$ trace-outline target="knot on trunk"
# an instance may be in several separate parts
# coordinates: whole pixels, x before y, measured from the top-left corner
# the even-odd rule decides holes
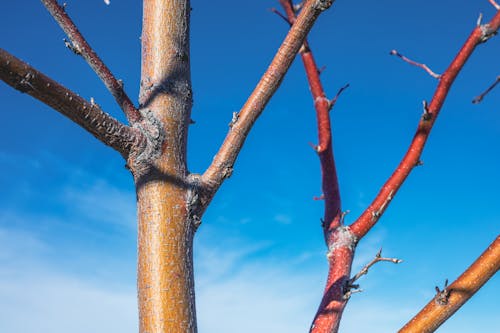
[[[331,7],[331,6],[335,0],[319,0],[317,1],[316,2],[315,7],[321,11],[327,10],[327,9]]]
[[[358,239],[357,238],[348,226],[340,226],[335,228],[328,237],[328,249],[327,258],[331,258],[336,250],[342,248],[347,248],[353,252],[357,244]]]
[[[127,164],[133,175],[137,179],[146,174],[153,165],[156,159],[161,156],[163,143],[164,143],[166,136],[165,132],[161,123],[153,114],[150,110],[144,110],[140,113],[144,116],[142,121],[134,124],[133,127],[139,130],[143,135],[143,139],[138,143],[135,146],[131,151],[127,160]]]

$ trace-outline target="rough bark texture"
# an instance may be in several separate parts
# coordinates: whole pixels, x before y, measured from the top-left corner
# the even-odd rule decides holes
[[[123,124],[103,111],[97,104],[87,101],[75,93],[58,83],[24,62],[2,49],[0,49],[0,79],[12,87],[35,98],[51,107],[85,129],[105,144],[120,152],[126,160],[130,152],[136,147],[142,147],[144,143],[144,138],[138,130],[127,126]]]
[[[398,332],[400,333],[410,333],[414,332],[429,333],[434,332],[485,284],[500,268],[500,236],[497,236],[495,240],[465,272],[450,285],[446,287],[441,291],[413,318]]]
[[[320,13],[332,4],[333,0],[307,0],[297,22],[288,34],[268,69],[245,105],[236,124],[232,128],[214,161],[203,176],[188,173],[186,163],[186,142],[192,104],[190,72],[189,31],[190,0],[144,0],[141,85],[138,110],[134,109],[119,83],[84,39],[61,5],[54,0],[41,0],[71,40],[70,49],[83,56],[96,71],[127,115],[132,126],[124,125],[100,110],[96,104],[88,102],[21,61],[0,50],[0,78],[16,89],[31,95],[65,115],[104,142],[122,153],[135,180],[138,205],[138,288],[140,332],[196,332],[196,322],[193,275],[193,236],[204,210],[222,183],[230,174],[232,167],[250,129],[281,82],[297,51]]]
[[[139,233],[138,238],[138,283],[140,332],[196,332],[192,252],[194,226],[190,218],[190,207],[187,199],[190,189],[187,183],[186,150],[187,129],[192,105],[189,59],[189,21],[190,5],[188,1],[145,0],[142,41],[142,64],[140,102],[140,111],[145,121],[143,129],[149,141],[149,147],[138,158],[133,170],[137,188]]]
[[[427,138],[455,78],[476,46],[493,36],[500,26],[500,12],[487,24],[478,24],[446,72],[441,76],[434,97],[426,108],[408,152],[368,209],[350,226],[344,226],[333,154],[329,112],[336,99],[328,100],[321,84],[313,56],[304,40],[319,14],[331,6],[334,0],[306,0],[297,19],[290,0],[280,0],[287,12],[289,22],[293,25],[269,67],[240,111],[231,122],[230,131],[211,164],[202,176],[188,173],[186,162],[186,143],[192,103],[190,70],[189,32],[190,0],[145,0],[142,41],[142,66],[139,108],[135,108],[116,79],[85,40],[64,10],[55,0],[42,0],[72,41],[70,48],[85,58],[103,81],[127,115],[131,126],[126,126],[104,112],[93,101],[89,102],[0,48],[0,78],[15,89],[32,96],[55,109],[122,154],[135,178],[138,210],[138,291],[140,332],[197,332],[196,321],[193,269],[193,237],[203,212],[225,179],[230,176],[235,161],[251,128],[278,87],[300,47],[316,108],[320,141],[316,149],[320,157],[325,205],[324,232],[328,250],[329,271],[324,296],[312,325],[311,332],[337,332],[342,313],[354,287],[351,276],[351,265],[357,243],[374,226],[410,172],[417,164]],[[422,317],[426,327],[436,328],[478,289],[499,269],[499,238],[474,265],[447,289],[437,295],[438,304],[434,301],[409,324],[420,328],[411,331],[428,332],[420,325]],[[428,320],[430,312],[434,319]]]
[[[124,91],[123,87],[123,83],[116,79],[109,69],[90,46],[65,11],[65,5],[61,6],[57,0],[40,0],[67,35],[71,42],[68,46],[73,52],[82,56],[101,79],[125,113],[130,123],[133,123],[141,120],[140,115],[129,98]]]
[[[202,176],[201,180],[204,191],[201,205],[207,206],[213,196],[224,180],[232,174],[233,166],[250,130],[279,86],[307,35],[321,12],[329,8],[334,1],[330,0],[309,0],[304,2],[300,14],[284,40],[268,68],[243,106],[231,123],[230,130],[219,150],[215,156],[212,163]]]

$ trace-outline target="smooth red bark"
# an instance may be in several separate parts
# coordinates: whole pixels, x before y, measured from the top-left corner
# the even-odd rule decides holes
[[[427,114],[423,115],[418,125],[417,130],[409,147],[404,157],[394,172],[382,187],[375,199],[356,221],[351,225],[351,229],[357,238],[360,239],[373,227],[385,210],[396,193],[400,188],[414,167],[418,165],[425,144],[453,83],[466,62],[476,47],[494,35],[499,28],[500,24],[500,11],[495,14],[490,22],[476,27],[472,32],[448,68],[441,76],[433,97],[427,108]]]

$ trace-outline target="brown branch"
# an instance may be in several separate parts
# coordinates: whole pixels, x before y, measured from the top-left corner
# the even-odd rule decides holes
[[[0,49],[0,79],[15,89],[28,94],[46,104],[67,117],[85,129],[106,145],[110,146],[119,152],[127,159],[130,152],[133,147],[143,144],[143,136],[138,130],[128,127],[101,110],[97,104],[88,102],[81,97],[12,55],[3,49]]]
[[[472,103],[475,104],[477,104],[481,102],[487,94],[493,90],[500,82],[500,76],[497,76],[497,77],[494,83],[489,86],[485,91],[473,99]]]
[[[448,68],[440,78],[432,100],[426,107],[427,112],[425,112],[419,123],[415,134],[407,152],[396,169],[383,186],[372,203],[350,227],[356,238],[361,239],[375,224],[388,206],[392,198],[402,185],[415,166],[419,165],[420,157],[428,137],[451,87],[455,79],[466,62],[476,47],[478,45],[486,41],[495,34],[500,25],[500,10],[489,23],[478,26],[474,29]]]
[[[226,177],[229,177],[236,159],[251,128],[280,84],[308,33],[321,12],[329,8],[334,0],[308,0],[304,5],[297,20],[290,30],[271,63],[254,90],[238,114],[238,118],[232,125],[224,141],[212,162],[201,178],[206,198],[203,200],[205,206],[209,202]]]
[[[442,76],[439,74],[437,74],[430,69],[427,65],[420,63],[414,61],[406,57],[397,51],[395,50],[391,50],[390,53],[390,55],[394,55],[398,57],[404,61],[414,66],[419,67],[425,70],[428,74],[437,79],[438,79]]]
[[[433,332],[450,317],[470,298],[500,269],[500,235],[497,238],[465,272],[449,286],[446,285],[442,291],[437,288],[437,295],[413,318],[398,332],[401,333],[420,332],[422,333]]]
[[[141,115],[123,89],[123,83],[115,78],[115,77],[87,42],[71,19],[67,14],[64,7],[58,4],[57,0],[41,0],[44,5],[66,34],[71,42],[65,41],[66,46],[71,49],[74,53],[83,57],[103,82],[125,114],[130,124],[138,122],[142,119]]]

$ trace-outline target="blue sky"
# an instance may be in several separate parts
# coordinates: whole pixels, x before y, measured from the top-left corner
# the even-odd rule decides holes
[[[136,234],[133,180],[119,156],[56,112],[1,83],[2,115],[0,153],[0,332],[137,332],[135,289]],[[320,299],[327,268],[319,219],[322,215],[322,203],[311,199],[320,194],[318,159],[307,143],[316,141],[315,116],[300,61],[295,63],[250,135],[236,165],[234,175],[224,184],[205,216],[195,242],[197,304],[200,332],[306,332]],[[363,293],[352,296],[341,324],[341,332],[394,332],[434,295],[434,286],[456,278],[498,234],[500,218],[498,199],[500,155],[500,90],[493,91],[479,106],[469,102],[498,76],[499,37],[479,47],[454,85],[422,158],[426,165],[415,170],[377,226],[359,245],[354,269],[369,261],[382,246],[386,255],[404,259],[402,265],[380,264],[360,281]],[[346,222],[352,222],[368,204],[399,161],[413,135],[420,114],[422,99],[429,99],[437,82],[422,71],[387,55],[392,48],[442,73],[473,27],[481,11],[488,20],[495,12],[487,0],[391,1],[339,1],[320,18],[309,39],[319,64],[328,66],[321,76],[330,96],[348,81],[352,85],[342,96],[333,113],[335,149],[344,209],[351,210]],[[192,75],[194,90],[193,124],[189,136],[189,170],[201,173],[208,165],[226,133],[233,112],[239,110],[286,33],[286,25],[268,10],[276,1],[192,1]],[[91,96],[108,112],[123,120],[118,107],[86,63],[63,47],[63,33],[40,3],[9,2],[3,3],[1,46],[89,100]],[[67,1],[69,14],[114,73],[125,82],[126,91],[135,100],[139,90],[141,2],[112,0],[109,6],[97,1]],[[473,332],[480,323],[482,332],[495,332],[499,324],[497,298],[500,280],[497,275],[438,332]]]

